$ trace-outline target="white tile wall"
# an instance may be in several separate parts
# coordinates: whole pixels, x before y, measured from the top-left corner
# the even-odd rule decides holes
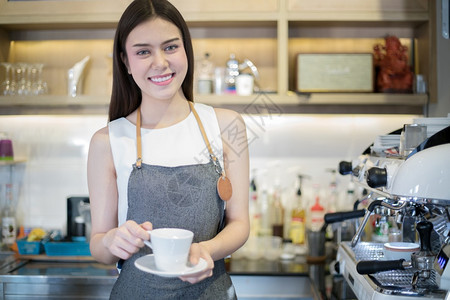
[[[18,200],[17,217],[20,224],[28,227],[41,226],[45,228],[56,228],[65,230],[66,214],[66,197],[73,195],[88,195],[86,169],[87,155],[90,138],[96,130],[106,125],[107,116],[5,116],[0,118],[0,131],[6,131],[13,140],[15,158],[26,158],[26,163],[22,166],[16,166],[14,182],[20,186]],[[7,172],[10,168],[1,168],[3,178],[7,178]]]
[[[405,124],[411,123],[414,116],[410,115],[283,115],[275,118],[265,120],[265,132],[259,131],[258,139],[250,144],[251,168],[251,173],[255,175],[260,188],[274,189],[274,184],[278,184],[283,189],[283,202],[287,207],[294,198],[297,187],[297,174],[303,174],[311,177],[303,182],[303,195],[304,201],[312,202],[313,185],[319,185],[321,189],[322,205],[326,203],[326,195],[332,176],[328,169],[337,169],[339,162],[343,160],[351,160],[361,154],[367,147],[371,145],[377,135],[386,134],[400,128]],[[340,186],[340,193],[345,193],[350,177],[337,174],[337,179]],[[247,124],[251,125],[255,123],[250,121],[245,117]]]
[[[45,228],[57,228],[65,231],[66,213],[66,197],[76,195],[87,195],[86,165],[89,142],[92,135],[96,130],[106,125],[107,116],[1,116],[0,121],[0,131],[6,131],[13,140],[15,156],[26,158],[26,163],[14,167],[13,181],[19,188],[17,214],[18,223],[27,227],[41,226]],[[269,188],[276,181],[290,194],[298,172],[309,175],[311,179],[306,182],[307,188],[313,183],[320,183],[325,187],[331,177],[325,170],[329,168],[336,168],[340,160],[349,160],[357,156],[369,146],[377,135],[384,134],[397,129],[417,116],[404,115],[283,115],[274,117],[244,116],[248,127],[250,143],[251,170],[258,169],[257,173],[260,185],[264,182]],[[0,183],[8,182],[10,168],[3,166],[0,170]]]

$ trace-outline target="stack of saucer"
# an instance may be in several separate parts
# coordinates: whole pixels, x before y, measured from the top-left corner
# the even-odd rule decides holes
[[[384,153],[385,155],[385,150],[390,150],[388,149],[396,148],[398,152],[398,150],[400,143],[400,135],[396,135],[392,134],[393,135],[380,135],[376,137],[373,147],[371,148],[372,152],[377,153],[375,154],[380,154]]]

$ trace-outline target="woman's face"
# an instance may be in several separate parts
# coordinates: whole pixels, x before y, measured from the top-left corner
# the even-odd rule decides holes
[[[188,64],[181,34],[178,28],[173,24],[160,18],[155,18],[140,24],[131,31],[127,39],[125,44],[127,56],[122,58],[137,85],[141,88],[143,97],[149,97],[162,100],[169,100],[180,93],[182,93],[181,87],[187,72]]]

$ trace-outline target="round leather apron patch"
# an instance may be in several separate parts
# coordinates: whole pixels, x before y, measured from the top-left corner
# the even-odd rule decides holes
[[[219,196],[222,200],[227,201],[231,198],[232,194],[232,186],[230,180],[225,176],[220,176],[217,182],[217,189]]]

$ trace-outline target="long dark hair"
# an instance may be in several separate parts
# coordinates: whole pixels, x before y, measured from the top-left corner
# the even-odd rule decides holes
[[[171,3],[166,0],[134,0],[127,8],[119,21],[115,35],[113,54],[113,81],[111,99],[109,109],[109,120],[112,121],[119,118],[127,116],[140,106],[142,99],[141,91],[128,72],[127,68],[121,59],[121,55],[127,55],[125,45],[128,36],[133,29],[141,23],[153,18],[159,17],[174,24],[180,30],[182,37],[188,63],[188,67],[186,76],[182,84],[182,90],[187,100],[193,101],[193,84],[194,60],[192,43],[188,27],[184,19],[180,13]]]

